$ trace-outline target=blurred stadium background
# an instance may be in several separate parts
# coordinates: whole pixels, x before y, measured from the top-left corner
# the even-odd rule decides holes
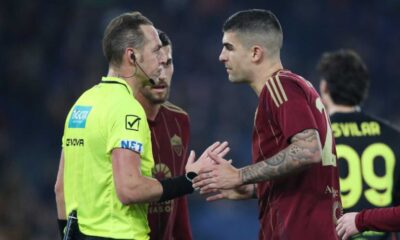
[[[315,71],[316,62],[323,51],[345,48],[354,48],[367,61],[372,78],[370,96],[364,107],[368,112],[384,118],[395,124],[400,125],[400,111],[397,105],[400,101],[400,66],[400,0],[375,1],[367,0],[299,0],[295,1],[227,0],[157,0],[151,1],[87,0],[52,1],[48,0],[5,0],[0,3],[0,215],[0,240],[45,239],[57,239],[56,212],[53,188],[57,171],[64,120],[69,109],[77,97],[86,89],[97,83],[102,75],[106,74],[107,66],[101,50],[101,40],[104,28],[110,19],[125,11],[138,10],[151,19],[157,27],[165,31],[173,41],[174,51],[175,75],[173,80],[171,101],[186,109],[191,116],[192,126],[191,147],[199,153],[209,144],[218,139],[230,141],[232,149],[230,156],[238,167],[251,162],[251,131],[257,98],[248,85],[230,85],[223,65],[218,62],[221,45],[221,26],[225,19],[236,11],[251,8],[271,9],[280,19],[284,32],[283,62],[285,67],[302,75],[318,86]],[[190,199],[191,221],[195,239],[256,239],[258,228],[256,201],[207,203],[195,193]]]

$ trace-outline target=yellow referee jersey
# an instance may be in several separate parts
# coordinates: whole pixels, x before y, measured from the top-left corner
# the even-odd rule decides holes
[[[151,142],[151,135],[144,110],[138,101],[133,96],[131,87],[123,80],[115,77],[103,77],[101,82],[87,91],[79,98],[70,111],[66,120],[62,142],[65,160],[64,173],[64,189],[66,209],[66,215],[76,208],[80,231],[87,235],[123,239],[133,239],[137,240],[148,239],[149,228],[147,218],[147,204],[133,204],[125,207],[117,198],[112,171],[111,151],[115,148],[127,148],[139,153],[141,157],[141,171],[144,176],[151,176],[151,171],[154,165]]]

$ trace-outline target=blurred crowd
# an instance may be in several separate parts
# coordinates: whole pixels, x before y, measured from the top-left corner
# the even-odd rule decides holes
[[[85,90],[98,82],[101,76],[106,75],[106,62],[101,49],[102,34],[108,21],[122,12],[138,10],[151,19],[155,25],[169,35],[173,43],[175,71],[172,86],[171,101],[185,109],[190,114],[192,125],[191,148],[200,154],[205,147],[215,140],[229,140],[232,149],[230,156],[238,167],[251,161],[251,133],[257,97],[247,85],[234,85],[229,83],[225,69],[218,59],[221,48],[221,28],[225,19],[240,9],[261,8],[272,10],[281,21],[284,32],[282,56],[284,67],[304,76],[317,86],[319,80],[315,76],[315,65],[322,52],[342,48],[354,48],[365,60],[370,70],[372,82],[369,97],[362,107],[368,112],[388,120],[396,125],[400,125],[400,110],[393,106],[400,101],[400,69],[397,65],[400,61],[400,0],[375,1],[325,0],[272,1],[250,0],[163,0],[147,1],[87,0],[53,1],[7,0],[0,3],[0,233],[0,239],[57,239],[55,203],[53,189],[58,166],[65,117],[76,98]],[[198,196],[192,196],[190,203],[192,225],[195,239],[256,239],[258,226],[255,201],[235,203],[224,202],[209,204]],[[230,226],[231,233],[218,231],[224,226]]]

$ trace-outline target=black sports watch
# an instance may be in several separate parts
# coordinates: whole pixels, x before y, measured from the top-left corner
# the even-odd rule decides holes
[[[187,172],[185,175],[186,179],[191,182],[193,182],[193,179],[198,176],[198,174],[194,172]]]

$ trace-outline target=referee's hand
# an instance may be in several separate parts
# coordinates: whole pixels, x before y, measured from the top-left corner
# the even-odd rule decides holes
[[[231,150],[228,146],[228,142],[226,141],[222,143],[218,141],[217,141],[206,149],[203,153],[198,159],[199,160],[195,161],[195,152],[191,151],[185,168],[186,172],[192,172],[199,173],[201,169],[203,169],[207,167],[215,164],[215,162],[210,158],[208,153],[210,152],[217,155],[218,156],[223,157]]]

